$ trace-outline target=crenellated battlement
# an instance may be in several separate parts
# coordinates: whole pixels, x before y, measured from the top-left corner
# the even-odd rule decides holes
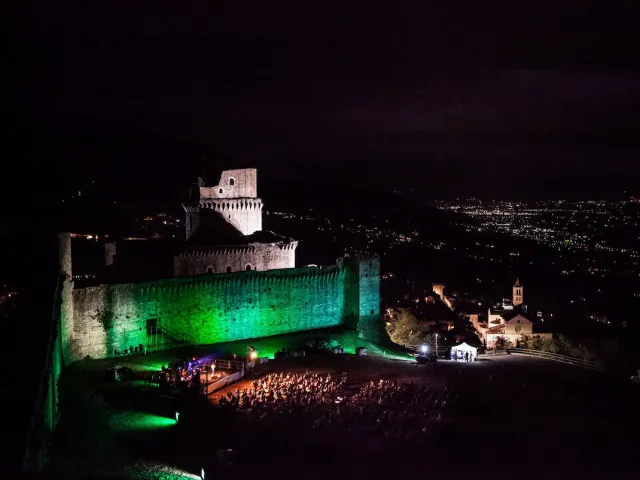
[[[253,198],[249,199],[243,198],[237,199],[209,199],[205,200],[201,199],[199,203],[199,208],[206,208],[218,211],[235,210],[262,210],[263,206],[262,200],[258,198]]]
[[[256,252],[256,246],[234,246],[224,247],[220,247],[212,248],[193,248],[183,251],[178,254],[179,257],[188,257],[195,256],[197,257],[215,255],[222,255],[243,254]]]
[[[260,249],[255,245],[242,245],[240,246],[220,246],[212,248],[200,247],[193,247],[187,250],[181,251],[178,255],[178,257],[198,257],[207,256],[230,255],[242,255],[251,253],[255,253]],[[298,245],[298,241],[291,241],[289,242],[280,242],[275,244],[280,251],[291,251],[296,249]]]
[[[200,211],[200,205],[197,203],[190,203],[186,202],[184,203],[183,204],[183,209],[188,213],[196,213]]]

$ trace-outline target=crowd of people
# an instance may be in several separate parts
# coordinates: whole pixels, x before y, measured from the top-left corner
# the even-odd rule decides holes
[[[325,376],[318,374],[313,374],[306,372],[301,374],[289,373],[269,374],[259,379],[254,380],[251,388],[238,389],[234,392],[229,392],[219,400],[219,406],[232,408],[253,409],[257,418],[263,418],[270,413],[293,413],[302,408],[303,413],[313,407],[331,402],[332,396],[341,389],[347,379],[346,374],[342,374],[338,379],[329,374]]]
[[[430,423],[440,419],[445,409],[458,399],[447,389],[439,390],[431,386],[425,386],[394,380],[381,380],[367,384],[354,393],[349,391],[348,378],[343,372],[339,377],[307,372],[301,374],[289,373],[270,374],[254,381],[251,387],[233,391],[220,398],[218,405],[223,409],[247,411],[252,421],[286,421],[318,431],[347,433],[351,436],[380,434],[387,440],[411,440],[417,435],[426,435]]]
[[[374,432],[380,433],[388,440],[411,440],[417,436],[426,434],[431,423],[440,420],[446,407],[457,401],[457,397],[447,389],[439,390],[429,385],[418,385],[411,382],[399,382],[395,380],[380,380],[364,386],[358,392],[337,405],[334,411],[327,412],[314,423],[314,428],[328,428],[334,430],[346,430],[355,434],[359,433],[368,435]]]

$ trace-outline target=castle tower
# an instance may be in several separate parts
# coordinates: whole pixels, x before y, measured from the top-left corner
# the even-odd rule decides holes
[[[523,304],[523,288],[521,284],[520,283],[519,278],[517,278],[513,287],[513,306],[515,307]]]
[[[346,268],[344,299],[346,322],[355,321],[351,326],[357,329],[360,337],[370,341],[379,342],[384,338],[384,324],[381,320],[380,311],[380,257],[363,256],[357,255],[352,257],[346,257],[339,260],[338,264]]]
[[[192,190],[190,201],[183,204],[186,214],[186,236],[187,240],[197,229],[200,222],[200,212],[204,209],[209,209],[219,213],[226,221],[232,225],[244,235],[249,235],[262,229],[262,200],[257,197],[257,169],[252,169],[223,170],[218,184],[210,187],[204,185],[202,179],[198,179],[197,183]]]
[[[444,291],[445,285],[443,284],[433,283],[432,288],[435,294],[439,296],[441,300],[444,300]]]

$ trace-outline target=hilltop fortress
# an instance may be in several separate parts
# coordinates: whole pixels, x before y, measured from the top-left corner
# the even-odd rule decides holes
[[[201,178],[191,189],[189,201],[182,204],[186,214],[186,245],[182,252],[174,258],[174,276],[189,276],[207,273],[226,273],[251,270],[260,271],[295,267],[295,251],[298,243],[269,231],[262,231],[262,200],[257,197],[257,169],[223,171],[218,185],[207,187]]]
[[[346,324],[357,329],[362,337],[376,341],[381,327],[379,282],[380,264],[378,257],[343,257],[332,266],[295,268],[296,241],[262,230],[262,201],[257,196],[257,173],[255,169],[224,171],[217,186],[206,186],[200,178],[191,190],[189,201],[183,204],[186,214],[186,241],[174,258],[174,277],[146,282],[104,284],[82,288],[73,287],[71,234],[65,233],[59,235],[62,281],[59,289],[61,297],[59,334],[63,360],[67,364],[86,357],[107,358],[122,354],[171,348],[181,344],[206,344],[247,339]],[[113,262],[115,246],[108,243],[108,259]]]

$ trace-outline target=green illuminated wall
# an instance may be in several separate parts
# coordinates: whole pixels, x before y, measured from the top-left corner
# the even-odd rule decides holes
[[[44,368],[41,374],[31,422],[31,427],[28,438],[23,465],[24,470],[31,472],[42,472],[46,466],[50,455],[50,442],[51,436],[57,426],[59,414],[58,395],[58,380],[62,369],[63,361],[62,344],[60,332],[61,316],[64,312],[64,293],[70,294],[70,281],[64,275],[60,276],[54,299],[53,312],[49,339]]]
[[[383,332],[383,324],[380,319],[380,291],[379,287],[380,271],[380,262],[378,257],[361,258],[357,257],[350,261],[346,270],[346,278],[345,301],[349,314],[346,321],[351,327],[357,329],[361,337],[374,342],[383,342],[386,336]]]
[[[172,338],[196,344],[207,344],[269,336],[298,331],[336,326],[348,321],[357,327],[359,319],[379,319],[379,259],[365,258],[340,259],[337,265],[321,269],[305,268],[209,275],[172,279],[136,284],[105,285],[73,291],[73,313],[66,326],[65,349],[69,362],[89,356],[96,358],[113,357],[114,350],[142,344],[150,349],[153,339],[147,335],[147,320],[155,318],[162,330]],[[167,348],[173,345],[165,344],[156,348]]]

